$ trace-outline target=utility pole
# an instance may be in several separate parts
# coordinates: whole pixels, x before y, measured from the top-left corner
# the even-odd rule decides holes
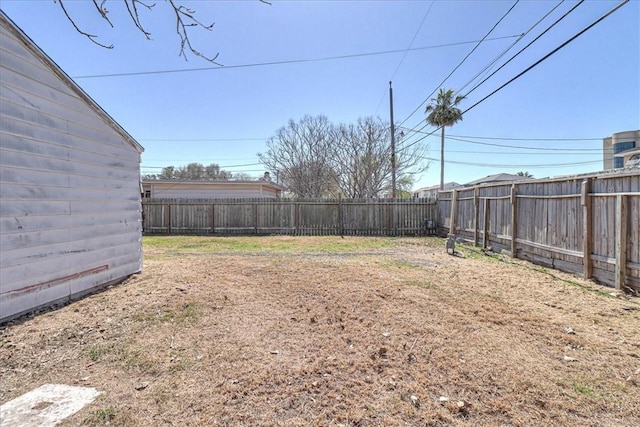
[[[390,119],[391,127],[390,125],[391,135],[391,157],[392,179],[392,198],[395,199],[396,197],[396,160],[395,137],[395,129],[393,113],[393,100],[392,83],[390,80],[389,85],[390,113]]]

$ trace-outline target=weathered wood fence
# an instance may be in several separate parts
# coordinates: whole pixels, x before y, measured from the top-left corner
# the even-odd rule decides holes
[[[162,199],[143,199],[144,229],[145,233],[162,234],[280,234],[303,235],[383,235],[387,236],[435,234],[436,228],[437,205],[435,201],[422,199],[338,199],[332,200],[292,199]]]
[[[508,250],[513,256],[561,270],[580,274],[587,278],[592,278],[618,289],[630,288],[640,292],[640,172],[636,172],[557,179],[528,181],[505,185],[490,185],[439,193],[438,224],[440,233],[451,232],[477,245],[490,246]]]

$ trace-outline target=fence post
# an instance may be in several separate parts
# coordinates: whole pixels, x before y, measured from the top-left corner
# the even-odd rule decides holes
[[[478,222],[479,218],[479,188],[477,187],[475,188],[474,189],[474,246],[478,247],[479,237],[479,226]]]
[[[214,234],[215,232],[215,204],[212,204],[211,207],[211,233]]]
[[[615,288],[618,290],[625,290],[625,281],[627,254],[627,196],[619,193],[616,197],[616,225],[615,238],[616,242],[615,247]]]
[[[483,247],[485,250],[488,246],[489,242],[489,198],[485,198],[484,201],[484,216],[483,221],[484,219],[483,230]]]
[[[587,179],[582,182],[581,195],[581,203],[583,211],[583,275],[585,279],[589,279],[592,277],[593,269],[593,262],[591,257],[593,240],[592,209],[592,200],[589,194],[591,186],[591,179]]]
[[[254,234],[258,234],[258,204],[256,203],[253,204],[254,222]]]
[[[517,184],[512,184],[511,189],[511,257],[514,258],[516,257],[516,249],[517,227],[518,227],[517,220],[517,215],[518,211],[517,206]]]
[[[339,196],[339,209],[338,214],[340,226],[340,236],[343,237],[344,235],[344,220],[343,211],[342,198],[343,197]]]
[[[452,234],[456,234],[456,230],[457,210],[458,195],[456,190],[455,188],[452,192],[451,212],[450,221],[450,229],[449,233]]]
[[[163,221],[166,225],[167,230],[167,234],[171,234],[171,204],[167,204],[167,208],[164,212],[164,216]]]

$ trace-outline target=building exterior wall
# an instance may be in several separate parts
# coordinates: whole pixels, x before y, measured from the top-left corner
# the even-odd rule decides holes
[[[144,181],[142,184],[145,198],[170,198],[193,199],[234,198],[276,198],[280,196],[281,188],[270,183],[258,181],[221,181],[217,182],[205,181],[201,182],[169,181]]]
[[[625,152],[640,147],[640,130],[634,130],[615,133],[610,137],[603,139],[603,161],[605,170],[621,168],[625,167]]]
[[[85,94],[4,15],[0,15],[0,322],[41,306],[68,299],[122,279],[142,269],[140,180],[139,168],[141,148]]]

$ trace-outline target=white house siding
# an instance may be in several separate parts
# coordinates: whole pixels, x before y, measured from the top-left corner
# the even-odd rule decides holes
[[[85,94],[0,12],[0,322],[38,307],[69,298],[122,279],[142,269],[139,169],[141,147]]]

